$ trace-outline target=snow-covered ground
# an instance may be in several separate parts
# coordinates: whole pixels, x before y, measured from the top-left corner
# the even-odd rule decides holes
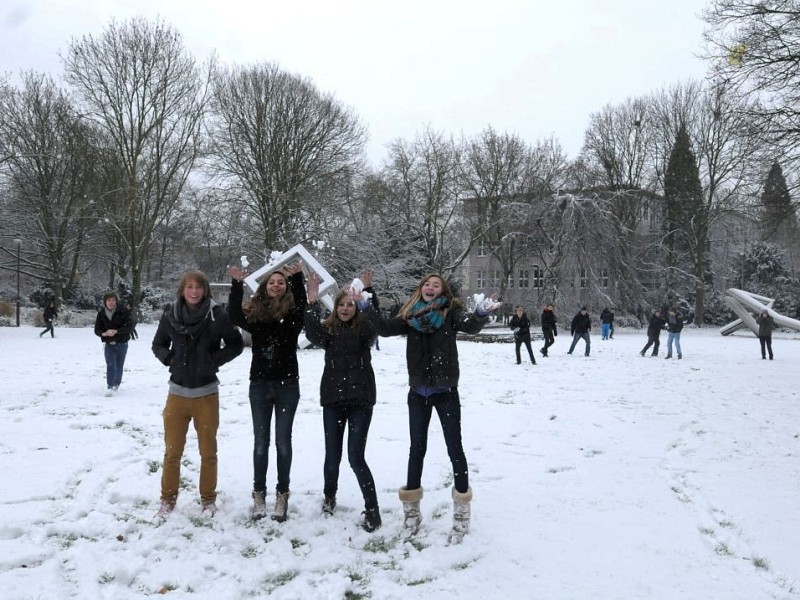
[[[116,397],[106,399],[101,345],[90,329],[56,328],[56,339],[40,339],[34,327],[0,328],[0,596],[9,599],[125,599],[165,594],[172,598],[405,599],[706,599],[745,600],[800,598],[800,398],[797,391],[800,334],[776,334],[774,361],[761,361],[756,338],[743,333],[725,339],[714,330],[684,329],[682,361],[639,357],[645,333],[621,330],[608,342],[594,335],[592,357],[566,356],[567,336],[560,335],[549,359],[538,358],[539,366],[515,365],[513,345],[460,342],[463,433],[474,493],[472,531],[461,546],[445,545],[450,522],[450,468],[436,416],[433,421],[424,477],[423,528],[418,542],[403,542],[397,488],[404,483],[407,451],[406,380],[403,339],[384,339],[374,357],[379,395],[366,454],[378,486],[384,527],[371,535],[358,528],[362,505],[355,478],[343,460],[336,516],[321,517],[323,430],[317,391],[322,367],[321,351],[300,351],[302,400],[295,423],[290,519],[283,524],[249,521],[251,478],[251,421],[247,398],[249,350],[221,371],[221,425],[219,435],[219,513],[212,520],[201,515],[197,495],[199,456],[191,428],[182,471],[185,485],[175,513],[163,524],[155,522],[163,447],[161,415],[168,374],[149,351],[155,326],[139,325],[140,339],[130,344],[122,388]],[[268,479],[271,503],[275,480],[273,448]]]

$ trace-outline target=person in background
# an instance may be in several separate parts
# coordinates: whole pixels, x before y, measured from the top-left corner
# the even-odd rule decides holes
[[[607,307],[601,311],[600,319],[601,321],[601,340],[609,340],[613,326],[613,312]]]
[[[132,340],[138,339],[138,333],[136,329],[138,322],[136,311],[129,301],[126,305],[126,309],[129,313],[130,317],[131,328],[130,331]]]
[[[585,356],[589,357],[591,345],[590,337],[591,323],[591,318],[588,313],[587,307],[583,306],[580,310],[574,317],[571,323],[571,334],[573,338],[568,354],[572,353],[579,339],[583,339],[585,343]]]
[[[216,375],[220,367],[240,355],[244,346],[241,335],[232,324],[225,311],[212,300],[208,278],[200,271],[193,270],[185,273],[179,283],[176,302],[165,307],[151,346],[152,351],[161,363],[170,368],[169,389],[163,413],[165,449],[161,482],[161,502],[158,514],[162,519],[174,510],[180,487],[180,469],[189,423],[194,422],[201,461],[200,467],[199,488],[202,511],[212,516],[217,512],[217,433],[219,425],[219,381]]]
[[[325,437],[324,486],[323,514],[334,514],[345,428],[348,433],[347,455],[349,463],[357,479],[364,501],[362,528],[370,533],[382,525],[374,479],[365,457],[366,444],[376,398],[376,388],[370,349],[377,335],[373,324],[364,319],[362,311],[371,299],[365,299],[351,288],[338,292],[330,315],[322,323],[318,301],[320,278],[313,272],[308,279],[308,307],[305,313],[305,329],[308,340],[325,350],[324,368],[320,384],[320,402],[322,406]],[[371,283],[372,274],[363,274],[365,284]]]
[[[49,331],[51,334],[51,338],[54,338],[54,321],[58,314],[55,301],[51,300],[46,305],[43,312],[43,320],[46,328],[39,335],[40,338]]]
[[[540,318],[542,331],[544,338],[544,345],[540,350],[540,351],[544,357],[548,357],[548,348],[554,344],[554,337],[557,336],[557,319],[554,311],[554,307],[552,303],[548,303],[544,308]]]
[[[116,393],[121,383],[130,334],[131,325],[129,312],[123,307],[119,305],[117,295],[113,292],[109,292],[103,295],[103,307],[99,310],[95,321],[94,332],[103,341],[104,355],[106,366],[106,379],[107,387],[106,396],[110,396]]]
[[[271,518],[279,523],[287,520],[292,458],[292,432],[294,419],[300,397],[297,351],[298,338],[303,328],[306,305],[306,296],[301,263],[296,263],[269,273],[261,281],[251,299],[243,304],[243,281],[248,274],[234,266],[227,269],[232,278],[231,291],[227,309],[233,323],[251,334],[252,342],[249,395],[254,435],[253,462],[253,496],[252,518],[259,519],[266,515],[266,483],[272,414],[275,413],[275,440],[277,459],[277,478],[275,504]]]
[[[521,355],[520,348],[523,343],[527,350],[531,363],[536,366],[536,362],[531,346],[530,321],[522,306],[515,307],[515,314],[511,319],[508,326],[513,330],[514,336],[516,360],[516,364],[521,364]]]
[[[370,306],[364,315],[375,322],[380,336],[406,335],[406,357],[410,387],[408,401],[410,445],[406,485],[400,488],[399,495],[404,511],[404,529],[407,538],[416,535],[421,523],[420,502],[423,496],[422,475],[428,440],[428,431],[433,409],[437,411],[452,467],[454,480],[452,491],[453,507],[453,525],[447,540],[451,543],[459,543],[470,529],[472,489],[469,485],[469,472],[461,438],[461,407],[458,386],[460,372],[456,338],[458,332],[477,334],[488,321],[490,315],[501,305],[492,299],[478,305],[473,314],[467,314],[462,303],[456,299],[447,281],[439,274],[427,274],[421,281],[394,318],[382,319]]]
[[[677,352],[677,358],[682,360],[682,354],[680,342],[681,333],[683,326],[683,320],[674,307],[669,307],[667,318],[668,342],[668,352],[665,358],[670,360],[672,357],[673,342],[675,344]]]
[[[769,315],[768,311],[764,310],[760,314],[756,319],[756,323],[759,325],[758,336],[760,344],[762,359],[766,359],[766,350],[768,350],[769,360],[773,360],[772,339],[772,332],[775,326],[774,319]]]
[[[651,356],[657,356],[660,344],[660,333],[665,328],[666,322],[664,318],[661,315],[660,309],[656,309],[650,318],[647,331],[648,341],[640,353],[643,357],[652,345],[653,349]]]

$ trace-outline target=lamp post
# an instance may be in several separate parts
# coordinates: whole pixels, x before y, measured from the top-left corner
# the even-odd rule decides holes
[[[20,256],[21,246],[22,240],[18,238],[13,241],[17,247],[17,266],[16,273],[17,277],[16,286],[16,327],[20,327],[20,269],[21,271]]]

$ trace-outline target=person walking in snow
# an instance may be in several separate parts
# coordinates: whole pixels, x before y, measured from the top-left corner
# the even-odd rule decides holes
[[[128,348],[128,342],[130,338],[130,315],[126,309],[119,304],[117,295],[113,292],[109,292],[103,295],[103,307],[99,310],[95,321],[94,332],[103,341],[104,355],[106,366],[106,379],[107,387],[106,396],[111,396],[116,392],[121,384],[124,365]]]
[[[647,331],[648,341],[640,353],[644,357],[648,349],[652,346],[653,348],[651,356],[657,356],[660,344],[660,334],[666,325],[666,321],[661,315],[660,309],[656,309],[650,318]]]
[[[669,307],[667,316],[668,346],[666,359],[672,359],[672,353],[673,343],[675,344],[677,352],[677,358],[682,360],[682,354],[680,342],[681,332],[683,328],[683,320],[674,307]]]
[[[47,304],[43,312],[43,320],[46,328],[39,335],[40,338],[49,331],[51,334],[51,338],[54,338],[54,320],[58,315],[55,301],[50,300]]]
[[[368,319],[373,319],[381,336],[407,335],[406,356],[410,387],[408,401],[410,445],[406,484],[398,491],[404,510],[404,529],[409,537],[415,535],[421,523],[420,502],[424,492],[421,483],[425,456],[427,448],[429,424],[434,408],[439,418],[453,471],[453,525],[448,539],[452,543],[459,543],[469,530],[472,489],[469,485],[469,474],[461,436],[461,409],[458,385],[460,375],[456,337],[458,332],[477,334],[488,321],[490,315],[501,305],[492,300],[478,306],[473,314],[467,314],[462,303],[455,298],[449,284],[440,274],[429,274],[424,277],[394,318],[382,320],[371,307],[365,313]]]
[[[554,311],[554,307],[552,303],[548,303],[544,308],[540,318],[541,326],[544,338],[544,345],[540,350],[540,351],[544,357],[548,357],[548,348],[554,344],[554,337],[557,336],[557,319]]]
[[[129,313],[130,317],[131,328],[130,330],[131,336],[131,340],[135,340],[138,339],[138,333],[136,329],[138,322],[136,311],[130,302],[126,303],[126,308]]]
[[[756,322],[759,326],[758,332],[758,336],[760,344],[762,359],[766,359],[766,350],[768,350],[769,360],[773,360],[772,339],[772,332],[775,326],[774,319],[769,314],[767,310],[763,310],[760,315],[756,318]]]
[[[212,300],[209,280],[204,273],[194,270],[185,273],[180,280],[176,302],[165,307],[151,346],[152,351],[161,363],[169,367],[169,388],[163,414],[165,450],[163,464],[159,516],[166,517],[175,507],[180,485],[180,469],[189,423],[193,421],[197,436],[201,462],[200,467],[199,488],[202,510],[212,516],[217,512],[217,432],[219,424],[219,381],[216,375],[220,367],[240,355],[244,346],[241,335],[234,327],[225,311]]]
[[[331,314],[322,322],[318,300],[320,278],[313,272],[308,279],[308,307],[305,313],[305,333],[311,342],[325,350],[324,368],[320,385],[320,403],[322,407],[325,438],[324,485],[324,497],[322,509],[325,514],[333,514],[336,504],[340,463],[342,458],[345,428],[348,434],[347,454],[349,463],[357,479],[365,505],[361,527],[370,533],[382,525],[374,479],[365,457],[366,444],[376,398],[376,383],[371,361],[371,347],[377,335],[374,325],[364,318],[362,312],[371,301],[349,287],[337,294]],[[369,293],[372,277],[371,273],[366,273],[361,277]]]
[[[607,307],[601,311],[600,319],[601,323],[601,340],[608,340],[610,337],[614,319],[613,312]]]
[[[530,321],[522,306],[515,307],[515,314],[509,322],[509,326],[514,333],[516,364],[521,364],[521,354],[520,350],[522,343],[526,347],[531,363],[536,366],[535,358],[531,346]]]
[[[583,339],[585,343],[585,357],[590,355],[591,342],[589,333],[591,329],[591,318],[588,313],[587,307],[583,306],[580,310],[574,317],[571,323],[571,334],[573,337],[571,345],[567,354],[571,355],[579,339]]]
[[[271,518],[282,523],[288,516],[288,502],[290,494],[290,475],[292,460],[292,436],[293,424],[300,397],[297,351],[298,338],[302,330],[307,301],[301,262],[267,274],[261,281],[252,298],[243,304],[243,281],[248,274],[234,266],[227,269],[233,280],[227,310],[234,324],[251,334],[252,342],[252,360],[250,370],[249,398],[254,432],[253,465],[253,496],[252,518],[259,519],[266,515],[266,481],[272,416],[275,412],[275,441],[277,460],[277,478],[275,504]]]

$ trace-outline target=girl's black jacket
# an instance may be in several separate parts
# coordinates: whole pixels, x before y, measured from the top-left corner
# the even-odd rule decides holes
[[[227,309],[233,324],[252,334],[252,357],[250,376],[250,381],[264,381],[269,380],[280,381],[297,380],[299,376],[297,357],[297,343],[304,324],[304,314],[307,302],[302,272],[289,276],[289,285],[295,300],[295,307],[284,319],[267,321],[247,321],[242,309],[243,289],[243,282],[233,280]]]
[[[343,323],[336,335],[331,333],[321,324],[319,303],[308,305],[305,314],[305,332],[310,342],[325,349],[325,361],[320,387],[320,404],[324,406],[346,406],[350,407],[373,406],[376,401],[376,386],[370,350],[376,336],[375,326],[364,318],[360,319],[360,326],[353,326],[353,320]]]

